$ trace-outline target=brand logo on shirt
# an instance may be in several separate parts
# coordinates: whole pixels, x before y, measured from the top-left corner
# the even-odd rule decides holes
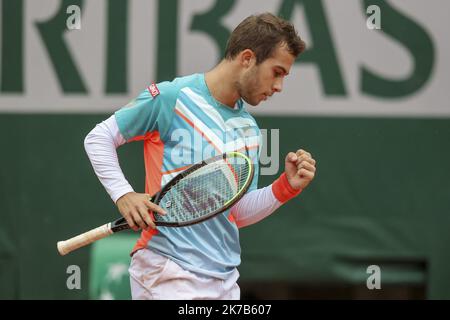
[[[155,83],[152,83],[148,88],[149,91],[153,98],[154,97],[155,97],[160,94],[160,92]]]

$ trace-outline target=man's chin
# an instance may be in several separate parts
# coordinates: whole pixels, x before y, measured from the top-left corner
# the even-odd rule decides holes
[[[243,97],[243,100],[248,104],[252,106],[256,106],[260,104],[263,100],[259,99],[259,100],[254,99],[256,100],[251,99],[253,100],[248,99]]]

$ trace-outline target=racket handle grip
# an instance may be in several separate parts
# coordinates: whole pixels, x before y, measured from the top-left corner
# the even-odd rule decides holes
[[[111,223],[106,224],[101,226],[74,237],[65,241],[59,241],[57,244],[57,248],[60,255],[65,255],[79,248],[111,235],[113,232],[111,229]]]

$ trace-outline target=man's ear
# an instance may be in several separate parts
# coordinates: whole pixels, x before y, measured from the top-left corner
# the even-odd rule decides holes
[[[256,58],[255,54],[254,53],[251,49],[244,49],[239,55],[240,63],[242,66],[247,68],[250,67]]]

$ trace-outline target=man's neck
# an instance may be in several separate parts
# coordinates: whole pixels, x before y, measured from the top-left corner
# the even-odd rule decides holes
[[[236,87],[235,88],[236,79],[236,71],[233,63],[226,60],[223,60],[213,69],[205,74],[205,80],[211,94],[216,100],[223,104],[233,108],[240,97]]]

